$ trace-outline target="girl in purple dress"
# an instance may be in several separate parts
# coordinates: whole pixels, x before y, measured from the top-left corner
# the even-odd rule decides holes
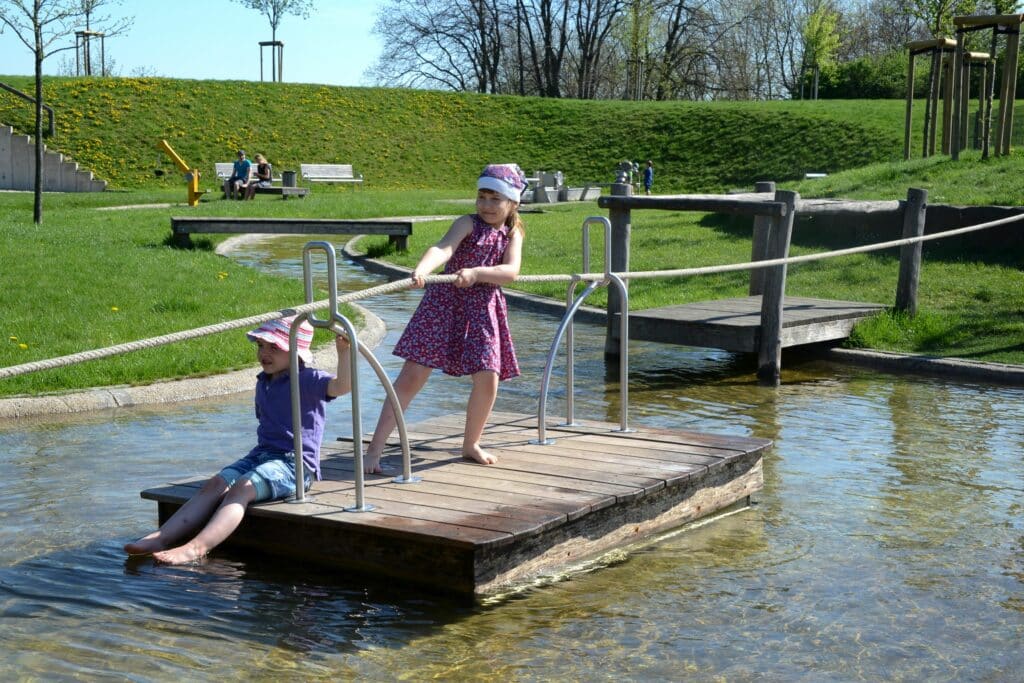
[[[496,397],[499,381],[519,376],[519,369],[509,329],[506,304],[500,285],[514,281],[519,274],[524,230],[518,211],[519,201],[526,184],[525,175],[516,164],[487,165],[477,180],[476,214],[458,217],[444,236],[424,253],[410,277],[417,287],[424,287],[424,278],[444,264],[444,273],[457,275],[453,283],[431,283],[392,353],[407,360],[393,384],[403,411],[424,385],[435,368],[451,376],[472,376],[472,388],[467,405],[462,457],[483,464],[496,463],[496,457],[482,449],[479,442]],[[397,420],[389,402],[385,402],[363,464],[366,473],[381,473],[380,457]]]

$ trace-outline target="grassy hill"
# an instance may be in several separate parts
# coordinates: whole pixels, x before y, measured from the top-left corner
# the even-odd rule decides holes
[[[237,148],[264,153],[278,170],[296,169],[300,162],[351,163],[366,176],[367,186],[381,189],[469,187],[484,163],[515,160],[526,170],[563,170],[570,185],[611,181],[618,161],[654,159],[659,192],[716,191],[765,179],[793,180],[810,171],[835,172],[875,162],[896,160],[902,155],[903,103],[899,101],[726,103],[589,101],[481,95],[413,90],[226,81],[195,81],[152,78],[49,78],[44,79],[44,100],[55,109],[57,133],[46,144],[71,156],[116,188],[178,187],[181,179],[168,159],[155,146],[163,138],[191,165],[211,174],[214,162],[231,161]],[[10,94],[0,92],[0,120],[27,134],[33,129],[31,108]],[[29,93],[33,90],[30,77],[0,76],[0,80]],[[154,170],[167,171],[161,179]]]
[[[43,225],[31,224],[31,193],[0,193],[0,290],[11,294],[0,307],[0,368],[293,306],[303,300],[302,284],[215,256],[211,238],[192,251],[168,247],[169,217],[183,214],[360,218],[408,215],[444,215],[464,211],[480,166],[489,161],[516,161],[529,170],[564,170],[571,185],[612,180],[614,165],[624,158],[656,160],[656,192],[719,191],[770,179],[807,197],[904,198],[908,187],[927,188],[930,202],[1023,205],[1024,156],[984,159],[969,151],[957,163],[944,156],[902,162],[903,102],[893,101],[718,103],[589,102],[285,84],[127,79],[46,79],[46,98],[57,114],[57,136],[47,141],[110,181],[115,192],[46,195]],[[881,315],[855,342],[872,348],[1016,363],[1024,363],[1024,318],[1021,249],[991,248],[964,241],[959,246],[926,248],[918,317],[910,321]],[[221,201],[211,192],[195,210],[183,206],[185,189],[179,173],[155,145],[165,137],[187,161],[205,171],[203,186],[213,187],[213,162],[230,160],[236,147],[265,153],[280,171],[302,162],[352,162],[367,178],[365,190],[318,188],[305,200],[284,202],[266,196],[247,203]],[[0,397],[219,372],[252,365],[252,348],[237,331],[199,340],[0,381]],[[746,261],[750,254],[749,230],[695,214],[635,212],[632,261],[633,270],[653,270]],[[788,288],[795,295],[891,302],[898,268],[894,252],[790,269]],[[579,225],[596,207],[580,201],[529,214],[524,273],[574,272],[578,267]],[[630,287],[633,308],[745,294],[745,278],[736,275],[679,282],[639,281]],[[412,262],[447,228],[447,221],[417,224],[408,255],[390,254],[394,260]],[[796,235],[794,254],[854,245],[857,236]],[[10,95],[0,92],[0,120],[26,132],[32,127],[30,111]],[[29,78],[0,77],[4,81],[29,91]],[[828,178],[799,181],[810,170],[829,172]],[[561,299],[565,290],[542,291],[528,288]]]

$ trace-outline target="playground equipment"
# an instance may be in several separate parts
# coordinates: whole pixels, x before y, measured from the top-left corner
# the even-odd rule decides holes
[[[188,205],[193,207],[198,205],[200,197],[202,196],[203,192],[199,190],[199,183],[200,173],[197,168],[190,168],[188,164],[176,153],[166,140],[160,140],[158,147],[167,154],[184,174],[184,178],[187,184],[188,200]]]

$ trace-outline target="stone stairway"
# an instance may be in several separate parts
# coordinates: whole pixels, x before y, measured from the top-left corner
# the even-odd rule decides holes
[[[35,154],[34,141],[30,136],[15,134],[11,126],[0,125],[0,190],[23,190],[30,191],[34,190]],[[55,192],[96,192],[105,190],[107,185],[106,181],[95,179],[91,171],[80,169],[77,162],[65,160],[63,154],[44,149],[43,190]]]

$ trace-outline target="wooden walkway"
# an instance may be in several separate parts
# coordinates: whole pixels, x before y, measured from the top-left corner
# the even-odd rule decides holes
[[[746,501],[763,486],[762,453],[772,444],[769,440],[647,428],[627,433],[614,432],[618,425],[588,421],[572,427],[548,426],[547,437],[557,443],[537,446],[536,416],[494,413],[485,435],[485,447],[501,459],[497,465],[484,466],[462,460],[460,453],[464,415],[454,414],[408,426],[414,475],[423,478],[418,484],[394,484],[400,466],[386,477],[367,476],[365,502],[376,507],[371,512],[346,512],[355,502],[351,442],[325,443],[322,459],[325,480],[315,483],[305,503],[278,502],[252,506],[240,529],[225,544],[390,578],[442,591],[473,595],[493,594],[543,575],[558,573],[585,560]],[[143,491],[142,498],[157,501],[161,523],[203,483],[189,481]],[[400,455],[396,446],[386,462],[399,463]]]
[[[629,335],[631,339],[722,349],[735,352],[758,353],[761,341],[761,295],[662,307],[629,312]],[[783,300],[782,348],[807,344],[846,339],[857,322],[887,308],[881,304],[786,296]],[[617,338],[618,326],[611,327]]]

